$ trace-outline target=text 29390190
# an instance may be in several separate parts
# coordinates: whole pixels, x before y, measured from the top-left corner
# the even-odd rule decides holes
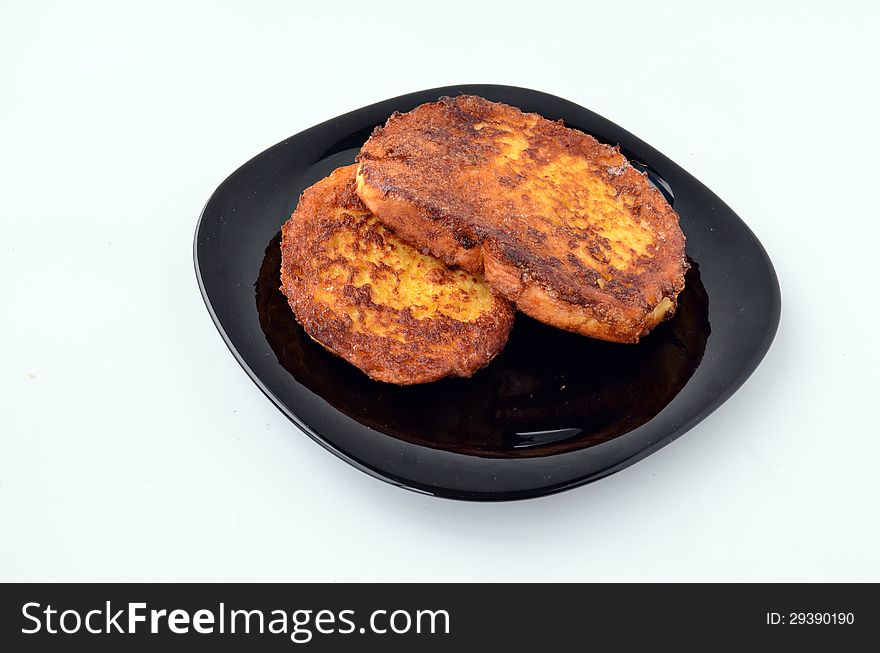
[[[850,612],[792,612],[788,613],[770,612],[766,612],[766,623],[769,625],[852,625],[854,622],[854,613]]]

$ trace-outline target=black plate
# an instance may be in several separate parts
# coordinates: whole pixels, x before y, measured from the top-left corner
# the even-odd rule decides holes
[[[775,335],[781,306],[778,282],[767,253],[745,224],[718,197],[671,160],[610,121],[561,98],[526,89],[492,85],[464,85],[427,90],[378,103],[325,122],[273,146],[238,169],[211,195],[197,226],[194,249],[197,276],[206,305],[227,345],[254,382],[288,417],[315,440],[361,470],[402,487],[451,498],[479,500],[519,499],[564,490],[613,473],[652,453],[690,429],[733,394],[759,364]],[[295,321],[279,289],[278,231],[295,207],[300,192],[339,166],[349,164],[374,127],[383,123],[393,111],[407,111],[426,101],[467,92],[533,111],[616,144],[635,165],[646,172],[679,213],[692,265],[676,316],[636,345],[613,345],[556,330],[519,315],[506,348],[493,363],[470,379],[450,379],[422,386],[400,387],[374,382],[309,339]]]

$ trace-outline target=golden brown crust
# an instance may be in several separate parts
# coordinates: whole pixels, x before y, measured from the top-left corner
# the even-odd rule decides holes
[[[354,364],[373,379],[403,385],[433,381],[451,375],[468,377],[485,365],[504,347],[515,315],[511,304],[491,291],[479,273],[451,269],[432,256],[416,251],[383,226],[365,207],[355,193],[355,165],[340,168],[304,192],[293,215],[282,228],[282,249],[281,287],[298,321],[312,338],[332,352]]]
[[[484,274],[493,289],[517,304],[517,308],[541,321],[589,336],[620,342],[634,342],[674,311],[687,267],[678,216],[655,188],[618,151],[581,132],[512,107],[472,96],[462,96],[420,106],[406,114],[393,114],[384,127],[377,128],[358,155],[358,193],[367,207],[399,236],[450,264]]]

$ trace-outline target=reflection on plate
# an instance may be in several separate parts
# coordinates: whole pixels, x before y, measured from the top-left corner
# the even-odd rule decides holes
[[[474,455],[500,457],[545,455],[593,445],[625,433],[650,420],[678,394],[699,364],[709,335],[708,298],[700,282],[699,267],[693,260],[676,315],[636,345],[608,343],[565,332],[519,314],[507,346],[491,364],[469,379],[450,378],[426,385],[403,387],[372,381],[357,368],[331,354],[311,339],[297,322],[279,288],[280,232],[269,242],[255,287],[261,327],[280,364],[299,382],[333,406],[368,427],[420,445]]]

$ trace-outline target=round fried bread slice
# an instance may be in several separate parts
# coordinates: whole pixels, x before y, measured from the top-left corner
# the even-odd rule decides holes
[[[492,360],[505,345],[514,319],[513,305],[491,291],[481,274],[452,268],[400,240],[374,217],[359,199],[355,191],[356,165],[340,168],[305,191],[293,215],[282,228],[281,287],[297,319],[312,338],[327,349],[358,367],[372,379],[402,385],[430,382],[447,376],[469,377]]]
[[[593,137],[532,113],[474,96],[460,96],[422,105],[407,113],[394,115],[372,134],[358,155],[358,194],[371,211],[402,238],[451,264],[484,274],[490,286],[535,319],[591,337],[626,343],[635,342],[674,312],[687,268],[685,242],[676,213],[644,174],[634,169],[617,148],[601,144]]]

